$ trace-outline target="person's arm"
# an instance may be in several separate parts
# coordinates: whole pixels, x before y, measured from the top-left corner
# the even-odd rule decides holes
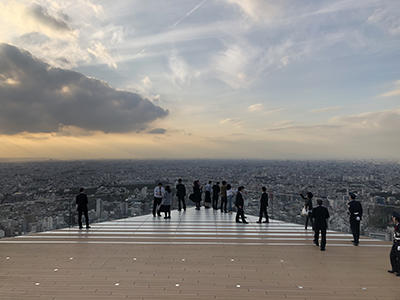
[[[182,184],[183,197],[184,196],[186,196],[186,190],[185,185]]]
[[[329,219],[330,217],[330,215],[328,210],[326,207],[326,219]]]
[[[301,193],[299,195],[301,196],[303,200],[304,200],[308,199]]]

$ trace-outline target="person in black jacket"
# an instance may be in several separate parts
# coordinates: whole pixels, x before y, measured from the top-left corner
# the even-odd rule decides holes
[[[88,202],[88,198],[86,194],[84,192],[84,188],[80,188],[80,192],[79,195],[76,196],[76,202],[78,214],[78,217],[79,229],[81,229],[83,228],[82,223],[82,214],[84,214],[86,223],[86,228],[88,229],[90,228],[89,224],[88,211],[88,206],[87,208]]]
[[[307,213],[305,223],[305,229],[307,230],[309,220],[313,228],[313,221],[311,215],[311,213],[313,209],[313,205],[312,201],[313,195],[311,192],[307,192],[307,197],[306,197],[301,193],[300,192],[300,196],[305,200],[304,207],[307,211]]]
[[[390,273],[394,273],[398,276],[400,276],[400,216],[397,212],[393,212],[392,219],[392,220],[394,224],[393,241],[393,245],[390,254],[390,260],[392,268],[393,269],[387,271]]]
[[[321,242],[320,249],[321,251],[325,251],[326,245],[326,234],[327,228],[328,226],[327,221],[330,216],[327,208],[323,206],[322,205],[323,201],[319,198],[317,201],[318,206],[314,208],[313,208],[311,216],[312,216],[314,223],[314,228],[315,232],[314,237],[314,244],[318,246],[319,246],[319,234],[321,231]]]
[[[236,198],[235,205],[237,208],[236,223],[242,223],[247,224],[249,223],[245,220],[244,211],[244,203],[243,194],[244,187],[242,186],[240,186],[236,195]],[[241,222],[239,219],[240,217],[242,220]]]
[[[268,204],[268,195],[266,192],[266,188],[264,185],[262,188],[262,193],[260,201],[260,205],[259,220],[256,222],[261,224],[263,215],[264,215],[266,219],[264,222],[265,223],[269,223],[269,219],[267,210]]]
[[[362,218],[363,212],[362,206],[360,202],[356,200],[356,195],[353,193],[349,193],[350,201],[348,204],[348,207],[350,219],[350,224],[351,230],[353,237],[353,242],[352,240],[353,245],[357,246],[359,245],[360,227],[360,223]]]
[[[212,202],[213,209],[218,209],[218,200],[220,192],[220,189],[219,182],[216,182],[212,187],[212,191],[213,195]]]
[[[185,204],[186,189],[184,184],[182,184],[182,179],[178,179],[178,183],[176,186],[176,195],[178,199],[178,209],[180,212],[183,206],[183,210],[186,211],[186,202]]]
[[[194,199],[193,201],[195,202],[196,210],[200,210],[201,200],[201,188],[199,180],[195,180],[193,184],[193,195]]]

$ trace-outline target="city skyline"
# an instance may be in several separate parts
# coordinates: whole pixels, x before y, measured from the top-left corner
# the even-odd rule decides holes
[[[375,159],[400,160],[400,63],[400,4],[395,0],[331,1],[241,1],[237,0],[141,1],[97,1],[7,0],[0,3],[0,126],[0,158],[103,159],[179,159],[202,158],[253,159]]]

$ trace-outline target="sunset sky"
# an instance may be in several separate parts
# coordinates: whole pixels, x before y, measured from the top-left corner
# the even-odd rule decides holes
[[[246,158],[269,159],[400,159],[400,0],[130,0],[1,0],[0,6],[0,158],[96,159],[101,158]]]

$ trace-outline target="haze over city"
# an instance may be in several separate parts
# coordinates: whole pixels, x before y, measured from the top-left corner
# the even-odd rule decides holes
[[[397,0],[307,1],[228,0],[118,1],[70,0],[62,1],[40,0],[5,0],[0,3],[0,158],[92,159],[207,158],[307,159],[377,159],[400,160],[400,133],[400,4]]]

